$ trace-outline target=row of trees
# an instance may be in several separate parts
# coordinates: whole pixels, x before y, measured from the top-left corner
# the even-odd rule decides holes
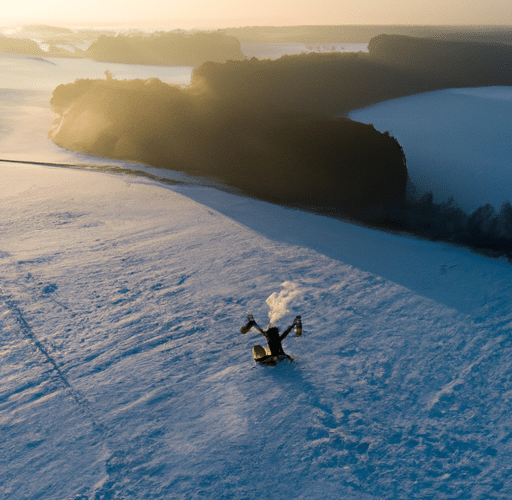
[[[127,81],[115,80],[107,76],[107,80],[81,80],[57,87],[51,101],[52,108],[61,117],[51,137],[60,146],[101,156],[127,159],[197,175],[213,177],[258,198],[359,221],[376,227],[407,232],[421,237],[463,245],[494,256],[507,256],[512,262],[512,206],[507,201],[498,212],[490,205],[484,205],[468,215],[452,201],[435,204],[432,192],[422,196],[406,195],[407,172],[403,150],[393,137],[378,132],[371,126],[345,119],[332,120],[287,112],[271,113],[242,108],[237,104],[215,99],[207,92],[199,95],[193,90],[168,85],[156,79]]]
[[[502,85],[512,85],[512,45],[447,41],[416,38],[405,36],[379,35],[369,42],[369,53],[314,53],[291,56],[284,56],[277,60],[259,60],[229,61],[222,64],[209,61],[194,70],[191,84],[207,87],[220,98],[261,109],[285,109],[331,116],[338,116],[369,105],[391,99],[424,92],[448,88]]]
[[[484,205],[468,214],[455,204],[452,198],[442,203],[434,203],[433,194],[429,192],[418,198],[414,196],[407,200],[404,212],[398,218],[398,224],[407,231],[432,240],[445,241],[455,244],[466,246],[493,257],[506,256],[512,264],[512,206],[507,200],[497,212],[491,204]]]
[[[215,32],[198,32],[190,34],[181,32],[159,32],[149,35],[136,35],[101,36],[91,44],[86,53],[88,57],[98,61],[132,64],[166,65],[173,66],[198,66],[206,61],[223,62],[227,60],[239,60],[244,58],[239,41],[235,37]]]
[[[220,99],[205,87],[201,93],[195,89],[168,85],[157,79],[117,81],[107,74],[106,80],[81,80],[56,87],[51,100],[51,107],[60,117],[51,137],[59,146],[101,156],[127,159],[197,175],[213,177],[250,195],[273,202],[305,208],[332,208],[347,213],[372,212],[386,205],[404,205],[407,185],[407,170],[403,151],[395,139],[379,132],[372,126],[345,119],[335,119],[282,110],[254,109],[226,99]]]

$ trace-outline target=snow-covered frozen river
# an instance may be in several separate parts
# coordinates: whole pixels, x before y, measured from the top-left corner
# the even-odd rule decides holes
[[[503,260],[488,259],[457,248],[379,232],[342,222],[241,197],[195,183],[172,185],[138,176],[107,172],[107,167],[131,165],[86,157],[57,149],[45,136],[51,118],[46,99],[51,89],[23,87],[0,90],[0,152],[12,161],[0,163],[0,498],[19,500],[174,499],[345,499],[350,500],[511,499],[512,421],[511,266]],[[272,369],[254,365],[250,350],[262,337],[238,333],[249,311],[264,325],[269,314],[266,298],[293,289],[293,298],[282,311],[279,327],[287,326],[296,314],[303,314],[304,337],[288,336],[283,345],[297,362]],[[103,166],[103,171],[15,163],[17,159]]]

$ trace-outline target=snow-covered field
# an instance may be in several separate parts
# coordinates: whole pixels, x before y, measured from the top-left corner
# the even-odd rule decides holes
[[[512,495],[512,315],[511,266],[502,260],[491,260],[453,247],[378,232],[350,224],[241,197],[197,184],[171,184],[134,176],[71,168],[0,162],[0,498],[17,499],[300,499],[510,499]],[[42,162],[93,163],[93,159],[58,150],[41,133],[50,116],[39,92],[17,91],[12,100],[4,99],[0,115],[0,151],[3,158],[37,157]],[[249,311],[265,326],[270,311],[265,299],[286,290],[295,293],[278,324],[285,328],[297,313],[303,315],[304,337],[288,336],[283,347],[297,362],[269,368],[254,365],[250,349],[263,338],[254,333],[243,336],[238,331]],[[123,162],[95,161],[112,167]]]
[[[436,201],[446,200],[452,195],[456,202],[468,212],[489,202],[498,210],[504,201],[512,201],[512,87],[486,87],[465,89],[448,89],[392,100],[352,112],[350,118],[365,123],[372,123],[380,131],[389,131],[404,148],[412,181],[422,190],[433,191]]]
[[[256,57],[259,59],[277,59],[284,55],[293,55],[305,53],[320,52],[368,52],[368,43],[313,43],[307,44],[294,42],[288,43],[245,43],[241,44],[241,50],[246,57]]]

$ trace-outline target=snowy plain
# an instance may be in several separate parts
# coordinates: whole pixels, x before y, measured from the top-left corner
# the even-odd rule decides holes
[[[445,201],[452,195],[455,202],[467,211],[472,211],[488,202],[498,210],[504,201],[512,201],[512,121],[510,117],[512,112],[512,87],[486,87],[484,88],[447,89],[392,100],[354,111],[349,115],[354,120],[373,124],[380,132],[389,131],[405,149],[411,179],[421,191],[432,191],[437,202]]]
[[[22,59],[17,84],[0,85],[0,159],[0,181],[0,498],[19,499],[293,499],[509,499],[512,495],[512,359],[511,266],[503,260],[489,259],[458,248],[380,232],[351,224],[238,196],[177,175],[178,183],[113,172],[116,167],[144,170],[142,166],[91,158],[57,149],[46,137],[51,118],[47,99],[53,83],[22,82],[28,66],[44,63]],[[250,311],[264,327],[269,317],[268,297],[289,290],[294,293],[277,324],[283,328],[301,313],[304,325],[304,337],[288,336],[283,346],[297,361],[272,368],[255,366],[250,349],[263,338],[253,333],[243,336],[238,331]],[[74,165],[62,167],[15,163],[19,160]],[[148,67],[129,69],[143,78]],[[101,166],[100,172],[85,165]]]
[[[241,44],[242,53],[249,58],[256,57],[259,59],[277,59],[284,55],[293,55],[305,53],[340,52],[368,52],[368,43],[315,43],[307,44],[296,42],[288,43],[245,43]]]

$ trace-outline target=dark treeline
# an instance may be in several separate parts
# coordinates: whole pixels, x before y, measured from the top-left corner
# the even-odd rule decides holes
[[[512,68],[510,64],[512,56],[512,46],[498,43],[485,43],[461,41],[447,41],[431,39],[425,39],[396,35],[380,35],[371,39],[368,45],[369,53],[371,58],[385,64],[414,74],[423,76],[436,86],[445,88],[469,86],[510,85],[512,81]]]
[[[56,143],[66,148],[106,157],[121,158],[217,179],[254,197],[327,215],[360,221],[374,227],[405,232],[433,240],[466,246],[492,256],[507,256],[512,262],[512,206],[506,202],[498,213],[488,204],[468,215],[451,201],[435,204],[431,192],[419,197],[413,194],[406,197],[407,170],[402,149],[393,137],[378,132],[371,126],[345,119],[335,120],[321,119],[288,112],[260,113],[235,106],[230,107],[208,96],[165,84],[156,79],[128,81],[107,80],[77,80],[74,84],[61,85],[54,91],[51,106],[60,117],[51,136]]]
[[[224,64],[208,62],[195,69],[192,75],[192,85],[206,88],[220,99],[259,109],[275,109],[299,111],[324,116],[336,116],[378,102],[431,89],[431,85],[421,76],[417,76],[371,59],[367,53],[314,53],[291,56],[284,56],[277,60],[261,60],[229,61]]]
[[[182,88],[165,84],[158,79],[122,81],[109,78],[105,80],[81,80],[55,88],[51,102],[52,108],[61,117],[50,137],[60,146],[100,156],[126,159],[197,175],[215,178],[252,196],[277,203],[312,209],[334,209],[341,213],[372,218],[384,210],[399,210],[405,201],[407,173],[403,151],[395,139],[376,131],[374,127],[349,120],[313,117],[303,113],[249,109],[219,99],[207,92],[198,92],[196,88]]]
[[[183,32],[161,32],[148,35],[119,35],[114,37],[102,35],[96,41],[92,43],[87,51],[88,57],[98,61],[137,64],[180,66],[180,65],[197,66],[206,61],[223,62],[230,59],[235,60],[243,59],[239,41],[235,37],[213,32],[199,32],[191,34]]]
[[[205,86],[219,97],[259,108],[297,110],[324,115],[338,115],[385,100],[435,90],[454,87],[472,87],[496,85],[512,85],[512,45],[445,41],[390,35],[379,35],[369,42],[369,53],[347,53],[307,54],[296,56],[285,56],[277,60],[260,61],[254,58],[246,61],[228,61],[225,65],[208,62],[193,71],[192,84]]]
[[[466,246],[493,257],[505,256],[512,264],[512,207],[507,200],[497,212],[491,204],[483,205],[469,214],[453,203],[453,198],[443,203],[434,203],[432,193],[427,193],[420,197],[413,196],[409,197],[401,214],[397,214],[395,219],[396,227],[416,235],[435,241],[444,241],[454,244]]]

